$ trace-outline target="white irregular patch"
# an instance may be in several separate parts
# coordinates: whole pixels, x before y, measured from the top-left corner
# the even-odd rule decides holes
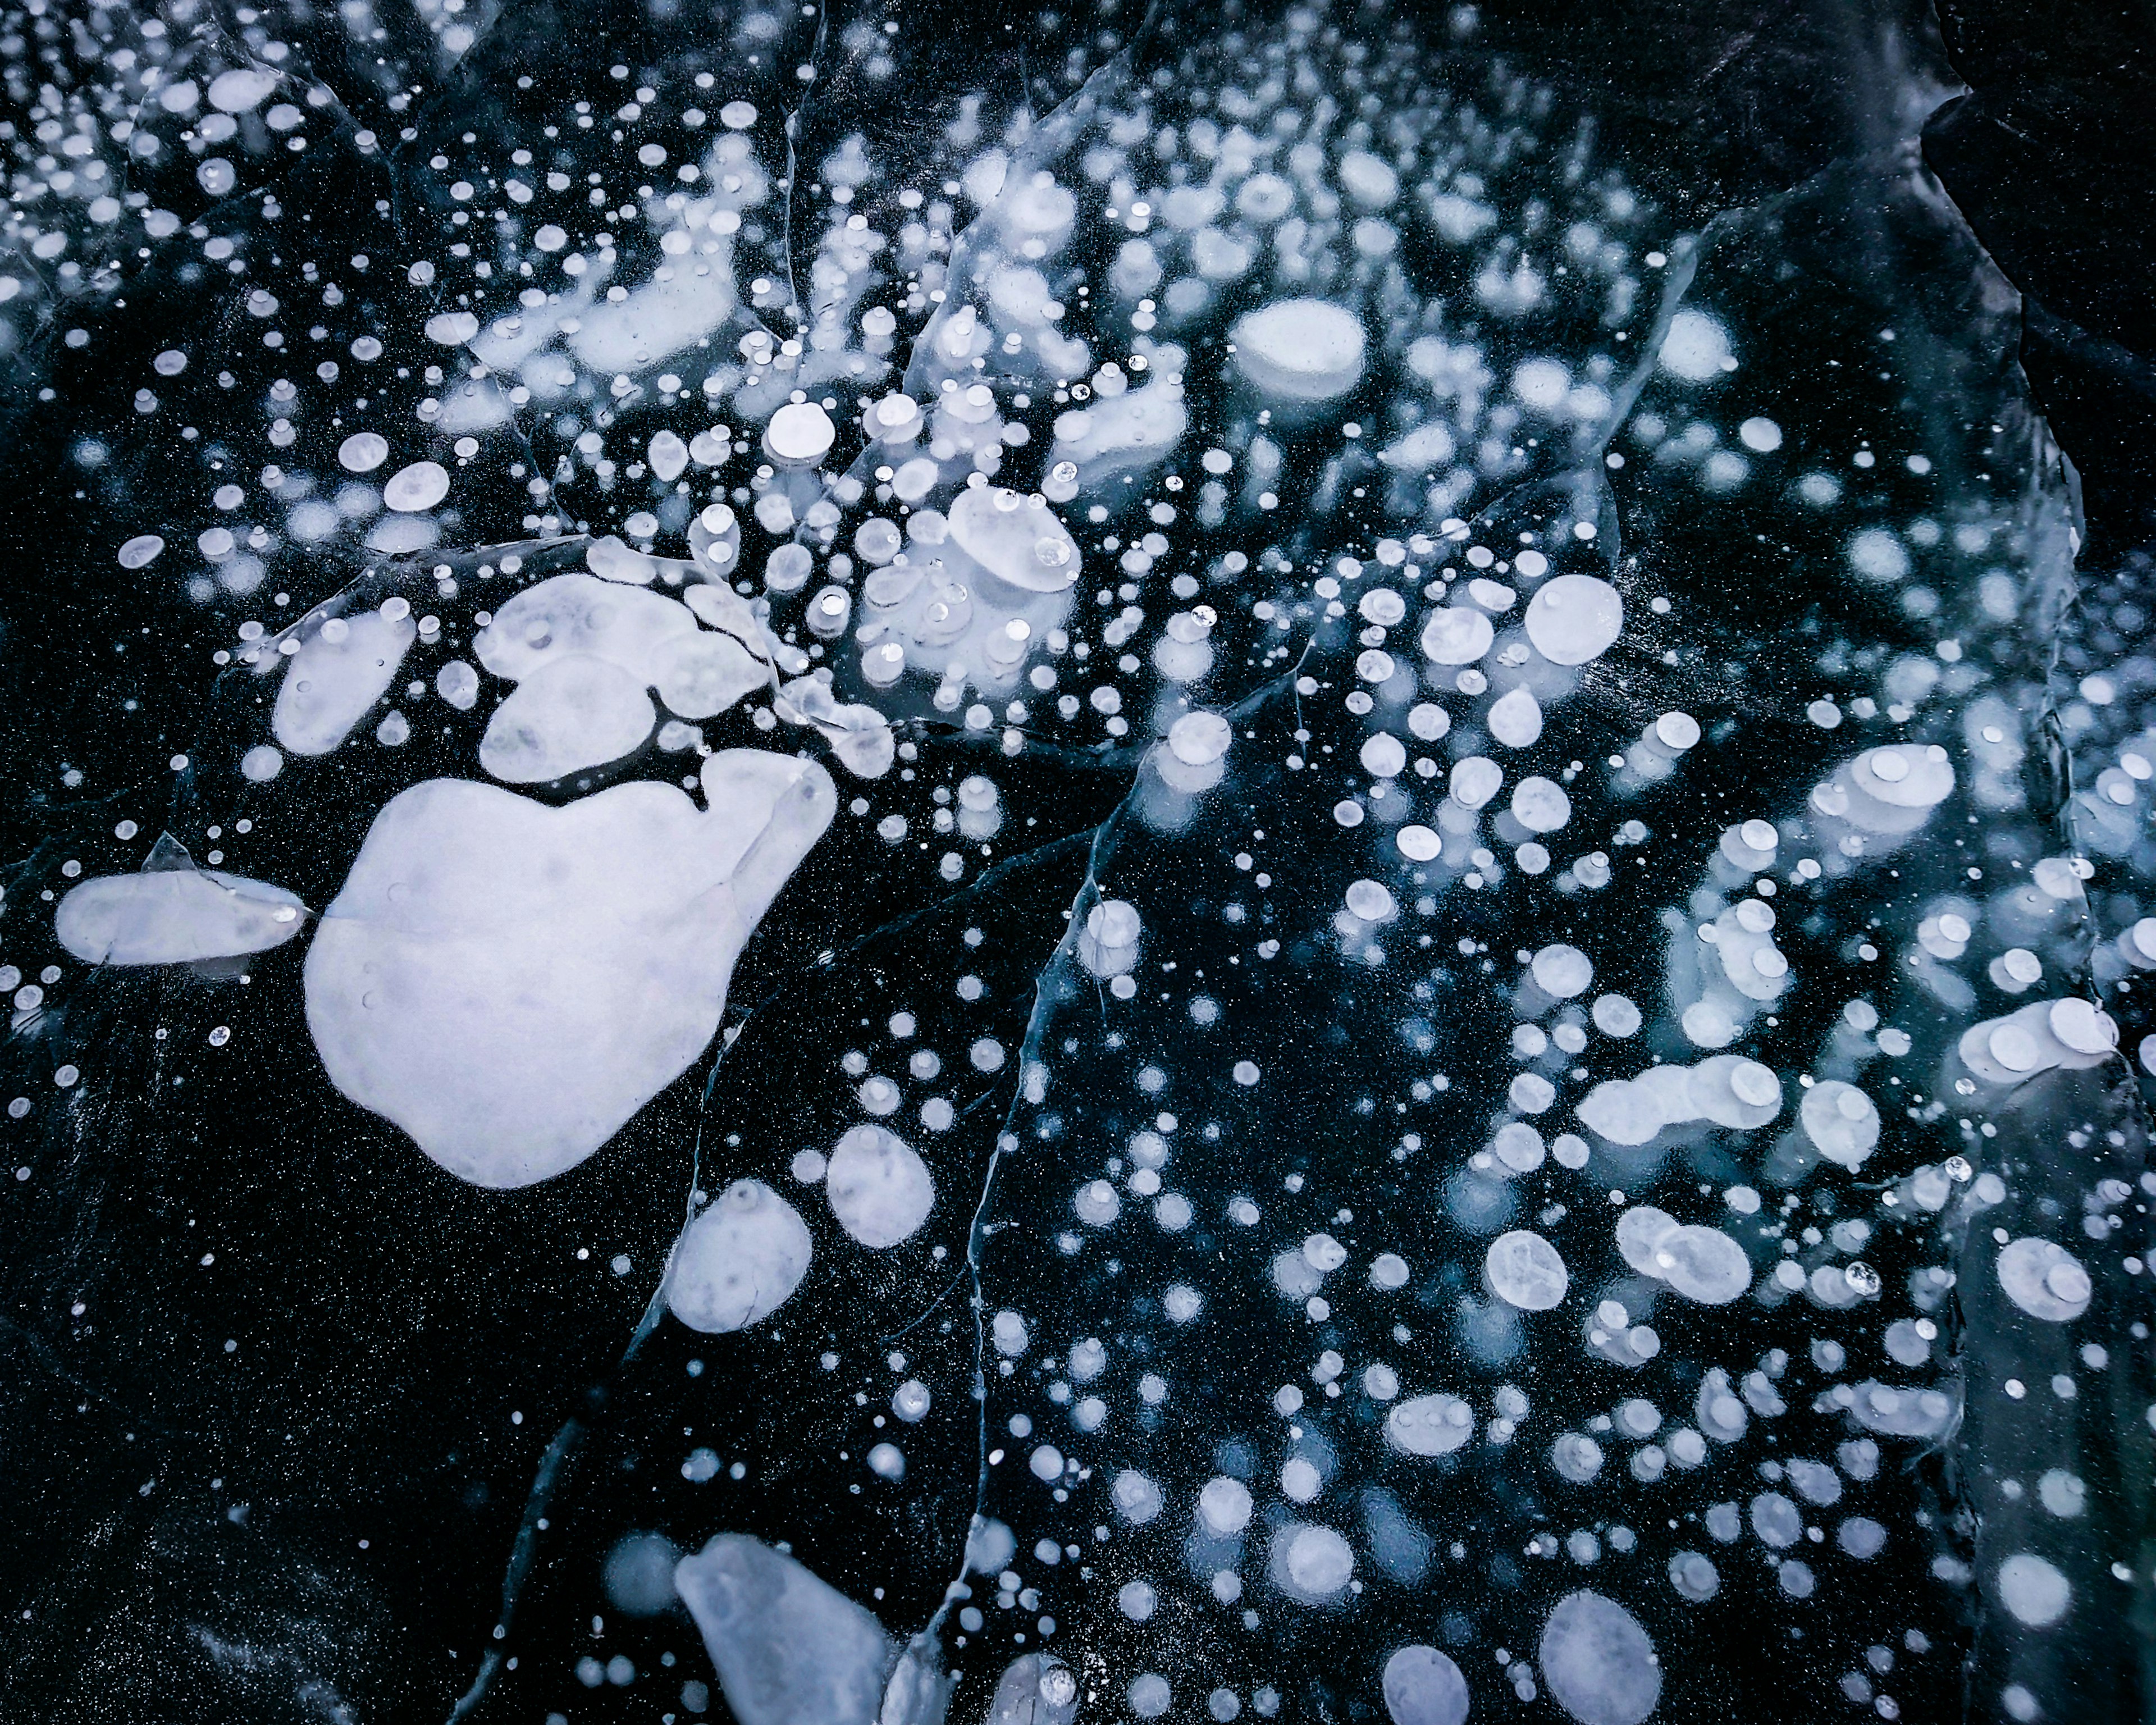
[[[2079,1317],[2087,1310],[2093,1292],[2092,1278],[2078,1260],[2054,1241],[2030,1235],[2010,1241],[1999,1252],[1996,1271],[2003,1290],[2020,1311],[2045,1322],[2064,1322]]]
[[[841,1137],[830,1156],[824,1183],[827,1199],[844,1232],[865,1246],[878,1250],[900,1244],[921,1229],[934,1204],[934,1182],[924,1161],[909,1145],[880,1126],[865,1124],[851,1127]]]
[[[408,608],[393,619],[377,610],[326,620],[290,657],[272,712],[271,730],[277,741],[295,754],[319,755],[335,750],[388,691],[418,632]]]
[[[878,1718],[886,1676],[895,1662],[895,1649],[876,1619],[795,1560],[744,1534],[721,1534],[676,1566],[675,1586],[698,1626],[718,1675],[728,1707],[740,1725],[871,1725]]]
[[[1539,1645],[1539,1661],[1552,1696],[1581,1725],[1640,1725],[1654,1712],[1661,1695],[1661,1673],[1653,1643],[1638,1620],[1627,1609],[1599,1594],[1582,1589],[1560,1600],[1546,1621]]]
[[[661,594],[613,583],[576,571],[540,582],[511,598],[473,639],[474,651],[487,671],[513,682],[530,678],[553,660],[572,655],[587,655],[610,660],[637,677],[641,687],[657,684],[657,649],[673,637],[694,634],[697,621],[688,608]]]
[[[657,714],[640,681],[615,664],[591,655],[574,655],[555,660],[510,694],[495,711],[479,747],[480,762],[490,775],[512,784],[541,783],[624,758],[644,743],[656,724]]]
[[[1470,1712],[1470,1694],[1464,1677],[1455,1662],[1447,1655],[1428,1645],[1413,1645],[1398,1649],[1385,1663],[1382,1680],[1382,1694],[1392,1725],[1465,1725]]]
[[[221,871],[183,868],[90,879],[72,888],[59,903],[54,931],[62,946],[76,958],[92,964],[127,966],[172,964],[240,956],[269,950],[288,941],[304,926],[306,908],[299,898],[281,888]]]
[[[1300,298],[1272,303],[1239,318],[1231,332],[1238,370],[1265,395],[1289,403],[1315,403],[1332,399],[1350,392],[1361,380],[1364,369],[1365,334],[1360,320],[1342,305],[1315,298]]]
[[[1475,1430],[1474,1415],[1462,1399],[1445,1393],[1417,1396],[1395,1404],[1387,1415],[1385,1439],[1394,1448],[1411,1455],[1429,1456],[1448,1453],[1466,1445]]]
[[[1697,383],[1711,381],[1735,367],[1727,333],[1719,321],[1702,311],[1688,309],[1679,311],[1672,318],[1658,356],[1662,368],[1682,381]]]
[[[711,756],[701,770],[707,814],[676,788],[645,782],[619,785],[555,809],[476,782],[433,779],[402,792],[380,811],[307,956],[307,1022],[332,1082],[348,1097],[401,1126],[439,1165],[475,1185],[526,1186],[577,1166],[698,1056],[717,1029],[734,963],[769,904],[831,822],[836,796],[829,775],[814,763],[765,751],[733,750]]]
[[[731,1333],[759,1322],[788,1300],[803,1281],[813,1256],[813,1240],[799,1214],[769,1187],[752,1178],[735,1181],[685,1228],[670,1260],[664,1286],[670,1310],[687,1327],[706,1333]]]
[[[1555,1247],[1540,1234],[1523,1230],[1507,1232],[1493,1241],[1486,1255],[1486,1273],[1493,1292],[1507,1303],[1523,1311],[1552,1310],[1563,1302],[1568,1287],[1568,1272]]]
[[[1066,527],[1039,495],[1024,495],[1007,488],[978,486],[961,490],[947,514],[949,544],[965,555],[973,566],[1024,592],[1058,593],[1076,583],[1082,567],[1079,547]]]
[[[1617,640],[1623,627],[1623,603],[1616,588],[1597,577],[1575,573],[1558,576],[1537,590],[1524,615],[1526,632],[1532,644],[1543,657],[1559,665],[1577,665],[1597,659]]]

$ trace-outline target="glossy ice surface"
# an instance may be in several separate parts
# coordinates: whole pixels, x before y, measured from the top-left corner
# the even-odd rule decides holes
[[[24,1719],[692,1721],[792,1725],[1112,1720],[2127,1720],[2146,1712],[2152,1441],[2143,1001],[2156,965],[2156,671],[2141,564],[2087,557],[2077,481],[2020,367],[2023,306],[1918,150],[1953,77],[1922,19],[1796,13],[1783,91],[1832,87],[1789,162],[1656,129],[1646,23],[1295,5],[957,18],[789,5],[59,8],[31,0],[1,37],[12,168],[0,315],[24,535],[8,577],[11,832],[4,885],[7,1589],[0,1714]]]

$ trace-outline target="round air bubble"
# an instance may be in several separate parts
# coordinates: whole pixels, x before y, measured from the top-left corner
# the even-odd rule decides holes
[[[1563,1302],[1568,1287],[1568,1274],[1556,1249],[1543,1236],[1530,1230],[1515,1230],[1498,1236],[1486,1253],[1486,1274],[1492,1291],[1508,1304],[1522,1310],[1539,1312],[1553,1309]]]
[[[1320,299],[1301,298],[1270,304],[1239,319],[1231,330],[1238,370],[1263,393],[1293,403],[1318,403],[1345,394],[1361,381],[1364,365],[1365,333],[1359,320],[1343,307]]]
[[[1656,739],[1663,747],[1679,752],[1688,750],[1697,744],[1702,733],[1697,720],[1688,713],[1674,711],[1662,715],[1656,720],[1654,729]]]
[[[1927,809],[1943,801],[1954,788],[1955,776],[1945,750],[1938,745],[1886,746],[1864,752],[1851,763],[1851,776],[1860,789],[1879,803],[1908,809]]]
[[[1491,736],[1501,744],[1512,748],[1526,748],[1537,740],[1543,728],[1543,714],[1532,693],[1522,686],[1507,692],[1491,705],[1486,720]]]
[[[1672,317],[1658,356],[1662,368],[1684,382],[1697,383],[1712,381],[1735,367],[1726,329],[1717,320],[1702,311],[1689,309],[1680,311]]]
[[[1628,998],[1614,993],[1599,997],[1593,1004],[1592,1016],[1597,1029],[1605,1034],[1618,1039],[1628,1038],[1638,1032],[1643,1021],[1639,1008]]]
[[[1623,626],[1623,603],[1615,588],[1597,578],[1579,573],[1557,576],[1536,592],[1527,609],[1524,625],[1530,642],[1543,657],[1563,666],[1589,663],[1606,651],[1618,639]]]
[[[1326,1527],[1289,1522],[1283,1525],[1272,1541],[1268,1573],[1275,1585],[1291,1598],[1308,1605],[1329,1602],[1344,1591],[1353,1578],[1354,1562],[1353,1549],[1340,1532]]]
[[[1590,985],[1594,973],[1592,963],[1580,949],[1563,943],[1553,943],[1537,951],[1531,963],[1531,973],[1537,986],[1556,999],[1571,999],[1584,992]]]
[[[1512,814],[1529,833],[1547,834],[1562,829],[1568,822],[1571,811],[1570,798],[1560,785],[1544,776],[1531,775],[1516,785],[1512,799]]]
[[[807,546],[789,542],[779,545],[768,555],[763,576],[766,586],[770,592],[783,593],[796,592],[805,586],[813,572],[814,558]]]
[[[1399,182],[1397,172],[1383,159],[1366,151],[1353,150],[1342,156],[1337,170],[1340,187],[1357,206],[1365,210],[1378,210],[1391,205],[1399,195]]]
[[[1222,760],[1232,741],[1232,729],[1228,721],[1215,712],[1195,711],[1183,715],[1170,727],[1167,740],[1168,749],[1177,760],[1189,767],[1208,766]]]
[[[1657,1207],[1637,1204],[1626,1209],[1619,1218],[1614,1232],[1620,1255],[1632,1269],[1655,1279],[1661,1280],[1664,1273],[1656,1256],[1663,1241],[1679,1226],[1675,1219]]]
[[[1745,1293],[1751,1282],[1751,1264],[1741,1245],[1718,1230],[1690,1224],[1672,1229],[1656,1244],[1653,1260],[1662,1278],[1677,1292],[1698,1303],[1712,1306],[1728,1303]]]
[[[1249,1525],[1253,1512],[1253,1499],[1249,1489],[1241,1481],[1221,1475],[1209,1481],[1199,1493],[1197,1517],[1206,1531],[1215,1538],[1226,1538],[1239,1534]]]
[[[670,1263],[665,1285],[669,1307],[683,1323],[706,1334],[732,1332],[758,1322],[788,1299],[804,1277],[813,1254],[813,1240],[799,1214],[762,1181],[745,1179],[735,1182],[685,1230]]]
[[[1640,1725],[1653,1713],[1661,1697],[1661,1672],[1653,1643],[1638,1620],[1621,1605],[1593,1591],[1582,1589],[1562,1599],[1546,1621],[1539,1645],[1539,1662],[1552,1696],[1581,1725]]]
[[[1369,1274],[1370,1285],[1381,1290],[1392,1291],[1405,1286],[1410,1276],[1409,1267],[1404,1260],[1394,1253],[1382,1253],[1373,1260]]]
[[[1132,1712],[1142,1720],[1160,1717],[1167,1712],[1172,1702],[1172,1686],[1166,1677],[1158,1673],[1145,1673],[1134,1679],[1127,1687],[1127,1697]]]
[[[1781,1096],[1780,1085],[1772,1070],[1756,1061],[1741,1060],[1732,1069],[1728,1080],[1729,1087],[1741,1102],[1755,1108],[1773,1106],[1778,1110]]]
[[[1573,1484],[1584,1484],[1592,1481],[1599,1472],[1604,1457],[1600,1445],[1584,1435],[1568,1432],[1553,1442],[1550,1454],[1552,1466],[1560,1476]]]
[[[1743,420],[1738,427],[1738,438],[1746,448],[1756,453],[1771,453],[1781,448],[1783,439],[1782,429],[1771,419],[1756,416]]]
[[[762,439],[764,451],[776,466],[808,467],[821,460],[832,447],[837,430],[829,413],[816,402],[789,403],[779,408],[767,424]]]
[[[1451,1452],[1463,1446],[1473,1435],[1476,1420],[1465,1401],[1447,1393],[1418,1396],[1396,1404],[1388,1414],[1385,1429],[1386,1440],[1394,1448],[1410,1455],[1431,1456]]]
[[[345,470],[354,474],[363,474],[374,471],[387,462],[390,451],[387,439],[374,432],[360,432],[346,438],[339,446],[337,460]]]
[[[1873,528],[1858,533],[1850,541],[1845,555],[1851,570],[1865,580],[1881,583],[1897,583],[1908,575],[1911,565],[1907,550],[1895,534],[1886,529]]]
[[[1672,1555],[1668,1571],[1671,1584],[1681,1597],[1693,1603],[1702,1603],[1713,1597],[1719,1589],[1719,1575],[1712,1561],[1700,1553],[1684,1551]]]
[[[1829,1080],[1819,1082],[1803,1095],[1799,1117],[1807,1136],[1825,1159],[1852,1170],[1857,1169],[1879,1142],[1881,1125],[1876,1106],[1864,1092],[1840,1081]]]
[[[1004,489],[979,486],[967,488],[953,501],[947,518],[949,541],[988,572],[1024,592],[1060,593],[1078,579],[1081,561],[1075,541],[1044,501]]]
[[[914,1150],[883,1127],[865,1124],[853,1127],[840,1137],[830,1157],[824,1183],[827,1199],[840,1225],[854,1240],[874,1250],[889,1248],[911,1237],[925,1222],[934,1204],[934,1183],[926,1163]]]
[[[1433,611],[1426,619],[1420,635],[1422,650],[1432,662],[1445,665],[1466,665],[1477,661],[1489,650],[1494,640],[1494,628],[1487,614],[1466,607],[1441,607]]]
[[[1414,862],[1428,862],[1435,860],[1441,853],[1441,841],[1437,833],[1429,827],[1418,824],[1411,824],[1402,827],[1395,835],[1395,844],[1403,856]]]
[[[1480,809],[1494,797],[1503,782],[1502,771],[1494,761],[1482,756],[1470,756],[1455,763],[1449,778],[1450,793],[1455,801],[1468,809]]]
[[[2027,1028],[2010,1019],[1999,1024],[1990,1031],[1987,1047],[1994,1060],[2010,1073],[2025,1073],[2035,1070],[2043,1055],[2038,1040]]]
[[[1382,1695],[1392,1725],[1465,1725],[1470,1712],[1470,1697],[1466,1681],[1456,1663],[1445,1653],[1427,1645],[1415,1645],[1398,1649],[1387,1661],[1382,1677]]]
[[[2071,1603],[2071,1588],[2065,1575],[2046,1558],[2031,1553],[2020,1553],[2008,1558],[1999,1567],[1996,1582],[2000,1601],[2018,1621],[2032,1627],[2046,1627],[2065,1616]]]
[[[1525,1122],[1514,1121],[1500,1127],[1491,1139],[1491,1150],[1507,1168],[1516,1173],[1531,1173],[1542,1165],[1547,1153],[1541,1134]]]
[[[2083,998],[2068,997],[2051,1004],[2047,1018],[2051,1033],[2069,1049],[2083,1055],[2107,1055],[2118,1045],[2118,1030],[2116,1022]]]
[[[383,487],[383,503],[389,511],[413,514],[432,509],[446,499],[449,488],[449,477],[445,469],[439,463],[425,460],[409,465],[395,473]]]
[[[1779,834],[1774,826],[1768,821],[1755,819],[1746,821],[1740,827],[1738,835],[1743,844],[1752,851],[1772,855],[1778,848]]]
[[[1419,739],[1426,742],[1435,742],[1445,737],[1451,727],[1450,716],[1443,708],[1433,703],[1422,702],[1410,709],[1408,717],[1409,730]]]
[[[2054,1241],[2032,1236],[2013,1240],[2000,1250],[1996,1270],[2002,1289],[2015,1305],[2026,1314],[2043,1321],[2061,1322],[2079,1317],[2087,1309],[2092,1294],[2092,1283],[2082,1264]]]
[[[1359,759],[1365,771],[1379,778],[1396,778],[1406,768],[1407,752],[1399,739],[1386,732],[1379,732],[1365,740],[1359,752]]]
[[[132,536],[121,547],[118,554],[118,562],[122,568],[132,571],[144,567],[162,553],[167,542],[160,536],[152,533]]]
[[[1278,221],[1294,208],[1295,193],[1290,182],[1278,175],[1261,172],[1245,179],[1236,193],[1237,212],[1254,222],[1269,223]]]
[[[1378,923],[1389,919],[1397,913],[1397,902],[1389,890],[1374,880],[1363,879],[1352,883],[1345,893],[1346,906],[1352,914],[1366,923]]]
[[[1358,610],[1368,623],[1390,629],[1403,621],[1406,614],[1406,603],[1401,594],[1393,588],[1379,587],[1366,592],[1358,603]]]
[[[223,70],[210,81],[207,94],[212,105],[223,112],[234,115],[251,111],[278,88],[280,80],[277,74],[261,69],[248,67]]]
[[[247,750],[242,758],[241,769],[244,778],[253,783],[265,783],[275,778],[281,771],[285,760],[282,752],[270,744],[259,744]]]

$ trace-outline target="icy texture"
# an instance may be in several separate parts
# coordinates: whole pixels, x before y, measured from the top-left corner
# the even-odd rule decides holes
[[[21,1448],[54,1461],[0,1708],[12,1717],[733,1717],[744,1725],[1068,1725],[1079,1717],[1478,1720],[2127,1718],[2144,1713],[2149,1196],[2138,1074],[2156,1082],[2156,735],[2147,570],[2079,571],[2076,489],[2016,367],[2022,308],[1921,164],[1912,137],[1943,87],[1921,33],[1866,25],[1848,130],[1766,191],[1640,126],[1619,76],[1562,76],[1500,20],[1316,7],[996,19],[648,6],[633,28],[475,0],[222,13],[174,4],[8,26],[16,167],[0,315],[34,480],[72,565],[65,601],[9,615],[8,661],[36,666],[3,913]]]

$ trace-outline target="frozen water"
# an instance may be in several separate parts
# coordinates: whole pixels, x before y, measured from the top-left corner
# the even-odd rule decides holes
[[[2144,1116],[2156,932],[2148,572],[2103,545],[2019,367],[2047,339],[1933,177],[1916,131],[1954,82],[1933,30],[1802,4],[1731,38],[1698,14],[1085,7],[1019,17],[753,6],[205,8],[27,8],[0,31],[11,163],[0,306],[25,570],[6,617],[16,841],[0,877],[14,1326],[26,1559],[10,1717],[732,1717],[746,1725],[1490,1717],[2005,1719],[2140,1717],[2135,1457],[2150,1425]]]

